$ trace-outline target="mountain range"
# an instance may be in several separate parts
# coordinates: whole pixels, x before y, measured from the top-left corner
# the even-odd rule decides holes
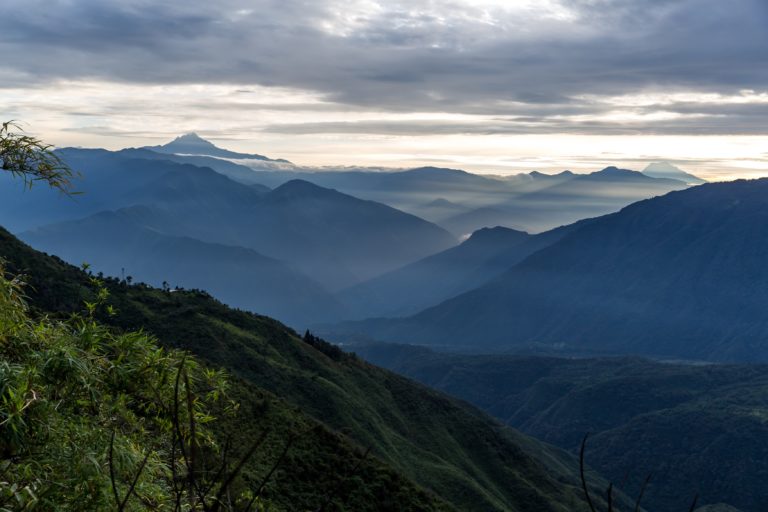
[[[611,213],[633,202],[687,187],[686,182],[675,179],[650,177],[639,172],[610,167],[590,174],[577,174],[568,172],[552,175],[535,172],[511,177],[481,176],[454,169],[427,167],[410,170],[390,172],[338,171],[310,172],[295,170],[264,172],[261,183],[271,186],[277,186],[289,179],[302,179],[362,198],[381,202],[425,218],[444,227],[456,236],[465,236],[484,227],[502,226],[532,232],[541,232],[586,218]],[[435,200],[444,207],[434,209]]]
[[[277,260],[262,255],[251,249],[206,242],[188,237],[168,235],[145,226],[143,220],[156,217],[149,207],[136,206],[115,211],[106,211],[78,220],[49,225],[23,234],[24,240],[34,246],[41,247],[67,261],[89,263],[91,270],[110,276],[127,276],[138,282],[144,282],[157,286],[174,287],[181,284],[185,287],[205,290],[230,305],[283,319],[288,323],[317,322],[343,317],[340,303],[319,284],[304,274]]]
[[[664,162],[649,165],[642,173],[630,172],[618,173],[614,166],[588,175],[566,171],[556,174],[547,174],[536,171],[510,176],[479,175],[456,169],[436,167],[426,167],[404,170],[383,170],[336,168],[320,169],[306,168],[294,164],[287,166],[273,165],[285,161],[269,159],[263,156],[234,153],[218,147],[194,134],[186,134],[166,145],[146,148],[176,158],[184,158],[183,162],[208,166],[237,180],[260,183],[273,189],[293,179],[301,179],[357,197],[379,202],[424,218],[445,228],[457,237],[466,236],[480,228],[500,226],[532,232],[544,231],[585,218],[611,213],[632,202],[704,182],[698,178]],[[452,205],[449,209],[429,207],[436,201]],[[555,187],[549,194],[544,191]]]
[[[309,335],[303,336],[270,318],[228,308],[204,292],[163,290],[106,277],[103,281],[116,314],[99,313],[97,320],[120,331],[141,330],[153,334],[162,346],[185,349],[215,368],[223,368],[241,379],[233,391],[242,403],[241,415],[227,426],[235,441],[258,436],[260,431],[275,433],[266,449],[275,460],[291,434],[298,437],[266,495],[281,510],[312,509],[323,503],[331,489],[342,485],[346,496],[356,502],[345,505],[356,510],[578,511],[588,511],[578,479],[576,458],[564,452],[502,425],[475,408],[342,352],[336,346]],[[80,311],[96,292],[91,275],[32,249],[0,227],[0,253],[8,273],[26,275],[28,300],[36,313],[66,315]],[[591,471],[589,477],[597,503],[605,505],[600,495],[608,483]],[[244,470],[258,483],[272,461],[251,464]],[[236,442],[232,447],[241,453],[248,449]],[[626,498],[617,493],[617,501],[627,504]],[[371,457],[364,457],[365,447],[370,448]]]
[[[261,185],[242,183],[206,167],[160,159],[134,158],[136,153],[110,152],[99,150],[64,150],[61,155],[83,176],[77,183],[80,194],[69,198],[37,186],[27,193],[10,186],[0,193],[9,200],[0,203],[0,212],[20,235],[42,250],[59,254],[75,265],[87,260],[97,269],[116,276],[123,268],[128,275],[157,285],[167,280],[172,286],[205,287],[235,305],[271,313],[294,325],[340,317],[340,310],[330,293],[455,245],[456,239],[432,223],[378,203],[362,200],[300,180],[290,181],[273,190]],[[242,275],[237,293],[230,285]],[[223,265],[220,260],[240,263],[234,266]]]
[[[395,316],[405,316],[415,313],[482,285],[501,274],[529,255],[555,242],[579,226],[589,221],[587,220],[535,235],[502,227],[484,228],[476,231],[465,241],[459,245],[341,291],[338,295],[339,300],[345,305],[348,318],[356,318]]]
[[[702,185],[633,204],[618,212],[591,221],[530,256],[484,285],[404,319],[377,319],[346,325],[342,331],[363,333],[378,340],[435,345],[455,350],[482,351],[528,351],[565,354],[636,354],[662,358],[719,361],[765,361],[768,357],[768,325],[763,306],[768,300],[768,273],[763,262],[768,250],[768,179]]]
[[[514,179],[487,177],[452,169],[424,168],[398,172],[302,172],[295,166],[272,171],[244,166],[241,162],[286,162],[222,149],[190,133],[166,145],[117,151],[72,149],[59,150],[59,155],[81,175],[76,187],[81,194],[68,198],[38,186],[22,194],[14,185],[0,189],[0,216],[9,227],[40,249],[59,254],[76,264],[86,261],[107,274],[123,273],[157,285],[165,281],[174,286],[207,288],[231,304],[272,314],[296,326],[372,316],[413,313],[484,283],[543,244],[531,241],[505,261],[502,256],[485,270],[476,269],[486,251],[486,260],[492,258],[493,247],[477,251],[477,237],[468,248],[458,249],[458,258],[466,251],[479,261],[443,273],[443,285],[424,283],[423,292],[413,293],[394,309],[392,299],[367,282],[404,267],[457,245],[456,234],[477,225],[490,227],[537,215],[532,206],[511,208],[503,203],[523,205],[526,197],[548,191],[565,196],[583,181],[637,189],[619,200],[629,202],[634,194],[646,195],[665,188],[681,186],[681,182],[648,178],[630,171],[609,179],[610,170],[581,176],[566,172],[553,176],[535,173]],[[418,204],[444,220],[453,235],[433,223],[378,202],[358,198],[316,182],[387,198],[390,203]],[[262,262],[255,270],[243,271],[247,259]],[[473,210],[471,205],[489,201],[497,205]],[[575,219],[584,213],[577,208],[564,216]],[[218,259],[241,262],[230,267],[216,263]],[[596,203],[601,187],[590,185]],[[183,266],[178,263],[190,250],[194,253]],[[436,194],[462,199],[463,203],[453,202]],[[565,198],[562,212],[574,206]],[[601,202],[596,211],[614,208]],[[240,286],[228,285],[242,275]],[[391,293],[400,294],[404,288],[395,286]],[[121,242],[118,234],[124,231],[127,238]],[[290,178],[298,175],[314,181]],[[531,206],[541,199],[527,200]]]

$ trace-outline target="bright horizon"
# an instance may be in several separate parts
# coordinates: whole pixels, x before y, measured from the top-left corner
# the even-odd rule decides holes
[[[521,172],[591,172],[610,165],[640,170],[651,162],[666,161],[710,181],[768,176],[768,67],[765,62],[767,6],[756,0],[717,1],[661,0],[650,10],[626,0],[484,1],[458,0],[395,2],[321,0],[309,6],[299,0],[248,2],[229,0],[213,5],[200,1],[149,3],[142,0],[49,2],[10,0],[0,7],[0,51],[0,120],[18,120],[26,130],[57,146],[120,148],[161,144],[193,131],[225,148],[287,159],[301,166],[413,167],[434,165],[487,174],[513,174]]]

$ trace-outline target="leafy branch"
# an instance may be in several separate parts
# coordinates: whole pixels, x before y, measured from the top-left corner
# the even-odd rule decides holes
[[[31,188],[34,183],[40,181],[46,183],[51,187],[67,195],[77,194],[73,190],[73,180],[78,176],[54,151],[52,145],[47,144],[32,136],[26,135],[18,124],[13,121],[8,121],[0,124],[0,169],[23,179],[26,187]]]

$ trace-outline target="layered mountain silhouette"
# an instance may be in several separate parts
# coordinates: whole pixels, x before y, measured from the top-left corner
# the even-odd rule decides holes
[[[136,206],[113,212],[102,212],[84,219],[46,226],[21,234],[21,238],[32,245],[72,263],[88,262],[93,271],[113,276],[131,276],[135,282],[144,282],[159,287],[164,284],[173,288],[178,286],[205,290],[231,306],[277,317],[295,326],[341,316],[340,305],[324,288],[302,273],[277,260],[262,255],[251,249],[204,242],[192,238],[167,235],[146,227],[142,222],[153,217],[154,212],[149,208]]]
[[[687,182],[669,178],[653,178],[642,173],[610,167],[591,174],[577,174],[567,171],[553,175],[536,172],[507,177],[477,175],[454,169],[429,167],[401,171],[330,170],[310,172],[300,169],[259,172],[260,182],[273,188],[291,179],[300,179],[362,198],[377,201],[420,216],[445,228],[457,237],[466,236],[480,228],[500,226],[532,232],[541,232],[585,218],[612,213],[633,202],[687,187]]]
[[[409,315],[482,285],[510,268],[529,255],[561,238],[582,223],[578,223],[535,235],[502,227],[484,228],[473,233],[471,237],[460,245],[380,276],[340,292],[338,297],[346,306],[346,313],[352,318],[356,318]]]
[[[537,252],[487,284],[406,319],[369,321],[347,327],[384,340],[438,345],[467,350],[529,350],[568,354],[642,354],[656,357],[729,361],[768,361],[768,320],[763,306],[768,300],[768,273],[764,263],[768,248],[768,179],[703,185],[634,204],[618,212],[587,223],[553,244]]]
[[[456,241],[450,234],[433,224],[385,205],[360,199],[304,181],[294,180],[272,190],[262,185],[239,182],[209,168],[157,159],[133,158],[135,152],[117,153],[100,150],[66,150],[61,153],[83,176],[77,187],[83,194],[70,199],[41,188],[25,193],[17,188],[2,189],[10,200],[0,206],[0,213],[17,232],[49,226],[37,233],[34,243],[45,250],[54,245],[55,233],[61,222],[82,219],[101,212],[134,206],[145,206],[132,214],[142,227],[164,235],[253,250],[263,256],[281,261],[332,291],[355,284],[455,245]],[[98,237],[84,229],[83,236],[92,238],[91,248],[98,249]],[[100,253],[94,251],[87,260],[98,266]],[[100,222],[109,223],[117,218],[103,217]],[[113,228],[117,234],[124,226],[118,224]],[[122,267],[131,267],[127,258]]]

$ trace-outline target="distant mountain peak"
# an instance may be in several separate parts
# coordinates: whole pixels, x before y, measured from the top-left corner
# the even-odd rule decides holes
[[[609,166],[605,168],[592,174],[606,174],[629,175],[633,175],[640,174],[636,171],[631,171],[633,170],[619,168],[615,166]]]
[[[407,172],[430,175],[455,174],[471,174],[466,171],[458,169],[430,166],[425,166],[423,167],[415,168],[403,172]]]
[[[200,154],[209,154],[206,152],[227,151],[219,148],[211,142],[203,138],[193,131],[179,136],[163,146],[161,146],[167,150],[174,151],[181,153],[200,152]]]
[[[530,236],[527,232],[501,226],[497,226],[495,227],[487,227],[479,229],[472,233],[467,241],[468,242],[473,241],[471,242],[498,240],[520,237],[521,238],[526,238]]]
[[[301,179],[293,179],[288,181],[271,191],[268,195],[274,199],[278,198],[282,200],[290,198],[300,199],[325,197],[332,196],[347,196],[334,189],[323,187],[309,181]]]
[[[241,153],[221,148],[209,141],[205,139],[195,132],[188,132],[177,137],[170,142],[163,145],[142,148],[161,153],[183,155],[207,156],[219,158],[246,159],[283,162],[288,163],[288,160],[274,160],[262,155],[254,154]]]
[[[619,168],[615,166],[609,166],[601,170],[585,175],[586,178],[591,179],[602,179],[615,180],[630,179],[651,180],[651,177],[645,175],[640,172],[627,169]]]
[[[175,142],[196,143],[201,143],[207,145],[214,146],[211,142],[203,138],[195,132],[191,132],[184,134],[177,137],[171,142],[171,144]]]
[[[545,173],[538,171],[532,171],[528,173],[528,176],[535,179],[560,178],[571,177],[576,175],[569,170],[565,170],[555,174],[551,174]]]
[[[680,180],[688,184],[703,184],[707,181],[685,171],[667,161],[649,163],[642,172],[645,175],[655,178],[664,178]]]

